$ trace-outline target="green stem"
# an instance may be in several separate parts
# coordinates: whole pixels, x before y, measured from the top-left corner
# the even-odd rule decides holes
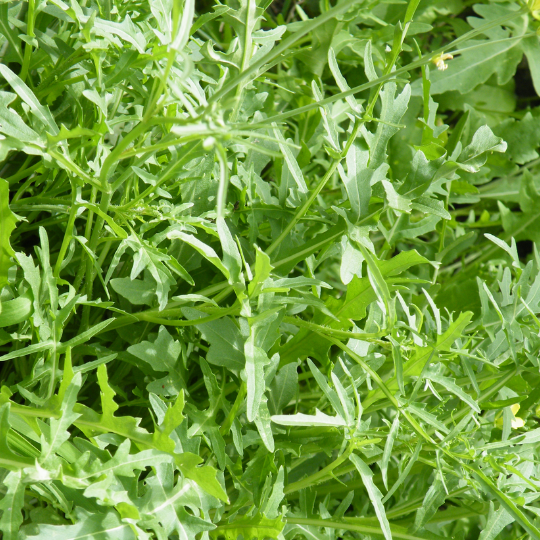
[[[245,382],[242,382],[238,393],[234,403],[230,411],[222,425],[220,429],[220,434],[225,437],[229,432],[234,420],[237,416],[238,411],[242,405],[245,397],[247,393],[247,386]],[[222,393],[223,396],[223,390]]]
[[[186,151],[180,160],[171,163],[167,169],[163,173],[161,177],[154,186],[150,186],[140,194],[132,199],[123,206],[118,208],[118,211],[126,210],[136,205],[147,197],[158,188],[166,181],[181,167],[193,158],[192,154],[194,153],[197,148],[201,145],[201,141],[199,141]]]
[[[148,146],[134,147],[124,151],[120,157],[123,160],[132,157],[151,154],[162,150],[166,150],[174,146],[177,146],[199,140],[203,137],[217,134],[217,132],[213,130],[208,130],[202,131],[199,132],[183,136],[176,138],[172,138],[169,136],[164,137],[164,139],[157,143]]]
[[[244,39],[240,72],[241,73],[245,72],[248,68],[252,56],[253,48],[251,26],[252,17],[257,8],[256,4],[256,0],[247,0],[246,19],[244,26]],[[243,82],[238,85],[236,93],[236,101],[230,117],[230,122],[235,122],[238,115],[241,104],[241,97],[243,92],[244,86]]]
[[[53,272],[54,277],[58,278],[60,274],[61,268],[62,263],[64,259],[71,240],[73,236],[72,233],[74,226],[75,220],[77,216],[78,207],[76,203],[75,189],[73,189],[73,198],[68,221],[62,243]]]
[[[175,59],[175,51],[171,50],[168,53],[167,63],[164,74],[159,78],[159,82],[157,87],[153,93],[149,102],[146,109],[142,122],[144,124],[148,123],[152,117],[152,116],[156,114],[156,106],[159,99],[162,95],[164,89],[171,69]]]
[[[343,338],[357,339],[380,343],[378,338],[386,336],[387,332],[370,333],[352,332],[330,328],[306,321],[297,317],[285,316],[282,321],[288,323],[314,331]],[[387,345],[389,344],[383,341],[382,345]]]
[[[32,56],[32,52],[33,46],[29,43],[25,43],[24,58],[22,68],[19,76],[23,80],[21,81],[26,81],[29,69]],[[35,15],[35,0],[29,0],[28,3],[27,28],[27,36],[31,38],[35,37],[34,31]]]
[[[354,141],[360,129],[362,122],[358,119],[356,119],[351,135],[347,142],[344,150],[339,157],[334,158],[330,167],[306,200],[275,241],[267,248],[266,252],[269,256],[277,249],[283,240],[287,237],[290,232],[309,209],[322,189],[323,189],[335,171],[342,160],[346,155],[350,147]]]
[[[409,25],[407,23],[402,32],[402,36],[400,44],[394,48],[390,62],[386,65],[383,77],[372,97],[371,97],[363,119],[356,118],[351,134],[346,143],[345,147],[339,157],[334,158],[330,167],[316,187],[305,202],[275,241],[269,247],[266,252],[269,256],[277,248],[298,222],[305,214],[311,206],[320,192],[325,186],[341,162],[346,156],[350,148],[354,142],[362,125],[368,120],[371,120],[372,113],[375,106],[384,83],[382,79],[386,76],[390,75],[401,50],[402,43]],[[322,107],[323,100],[314,104]]]
[[[395,396],[390,391],[377,372],[372,369],[364,360],[347,346],[335,339],[320,332],[316,332],[321,336],[340,348],[348,354],[363,368],[365,372],[369,374],[393,405],[395,409],[400,411],[407,420],[415,432],[423,438],[429,443],[437,447],[438,446],[428,433],[424,430],[411,414],[405,409],[400,406]],[[444,449],[442,449],[445,453],[450,455],[450,453]]]
[[[227,192],[229,181],[229,173],[226,153],[222,145],[218,142],[216,145],[216,154],[219,164],[219,168],[220,172],[219,177],[219,181],[216,205],[217,220],[225,218],[225,211]]]
[[[117,164],[121,157],[121,155],[134,140],[144,133],[147,128],[147,122],[142,122],[131,130],[118,144],[105,160],[100,173],[100,181],[103,191],[106,192],[110,190],[110,186],[108,180],[109,171],[113,164]]]
[[[368,535],[373,534],[371,535],[383,536],[383,532],[381,528],[375,524],[371,525],[358,524],[347,522],[341,522],[324,519],[310,518],[305,518],[287,517],[283,519],[287,522],[285,523],[317,527],[330,528],[358,532]],[[391,525],[391,531],[393,539],[408,540],[425,540],[415,535],[407,532],[405,529],[397,530],[396,527]]]
[[[31,175],[35,171],[42,166],[42,162],[40,161],[29,167],[28,166],[32,160],[33,156],[28,156],[25,161],[20,170],[15,174],[5,179],[10,185],[17,182],[23,178]],[[14,196],[12,202],[16,201],[19,197]]]
[[[83,262],[84,259],[81,259],[81,263],[78,270],[74,283],[74,287],[77,292],[86,274],[87,267]],[[88,241],[91,236],[94,214],[93,210],[89,210],[85,227],[85,237]],[[92,188],[90,200],[91,203],[94,204],[97,196],[97,188]]]
[[[351,7],[359,1],[357,0],[345,0],[330,10],[303,26],[273,49],[257,61],[252,64],[212,96],[208,99],[209,104],[218,102],[253,74],[258,72],[263,68],[269,69],[271,62],[289,49],[307,34],[326,23],[330,20],[347,11]]]
[[[238,306],[233,306],[227,310],[198,319],[188,320],[174,320],[155,317],[147,312],[134,313],[133,315],[119,317],[106,328],[102,331],[108,331],[126,326],[133,323],[135,319],[139,321],[145,321],[166,326],[185,327],[194,326],[215,320],[231,314],[238,314],[240,309]]]
[[[445,52],[447,52],[461,43],[468,41],[481,34],[493,28],[504,24],[522,15],[527,12],[527,8],[522,8],[521,10],[514,12],[510,15],[504,15],[464,34],[452,42],[434,51],[431,55],[414,61],[392,72],[373,80],[343,92],[335,94],[318,102],[314,103],[283,113],[267,118],[259,122],[250,124],[251,129],[256,129],[262,126],[269,126],[273,123],[279,123],[288,118],[302,114],[326,105],[328,105],[352,95],[356,94],[377,86],[382,83],[389,82],[399,76],[431,62],[431,59]],[[462,51],[453,49],[452,54],[455,56]],[[491,40],[485,45],[491,45]]]
[[[79,178],[83,180],[94,188],[101,189],[101,185],[88,175],[68,158],[60,153],[52,149],[48,149],[47,152],[53,159],[63,164],[64,168],[68,170],[74,175],[75,179]]]
[[[303,479],[288,485],[284,490],[284,494],[288,494],[318,484],[333,477],[332,471],[341,464],[348,459],[354,448],[353,444],[348,446],[350,447],[334,461],[319,471]]]
[[[101,188],[103,192],[100,204],[100,209],[103,214],[107,214],[112,198],[113,193],[108,180],[108,175],[112,166],[118,162],[123,151],[137,138],[143,133],[146,128],[146,123],[143,121],[125,136],[104,161],[100,174],[100,180]],[[87,223],[87,232],[86,237],[89,241],[88,249],[97,256],[96,249],[105,219],[99,214],[91,235],[89,238],[88,223],[91,222],[89,213],[89,219]],[[86,275],[87,283],[86,287],[87,299],[91,300],[92,296],[93,284],[95,277],[93,262],[89,259],[86,266],[86,270],[82,276]],[[87,326],[89,318],[89,306],[83,307],[83,314],[81,326],[82,331]]]

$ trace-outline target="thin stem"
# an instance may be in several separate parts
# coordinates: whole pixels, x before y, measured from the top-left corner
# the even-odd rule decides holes
[[[245,72],[248,68],[253,52],[252,31],[251,29],[252,25],[252,20],[255,15],[255,12],[257,7],[256,0],[247,0],[246,19],[244,26],[244,38],[242,56],[242,60],[240,68],[240,73]],[[244,86],[243,82],[238,85],[236,93],[236,101],[230,117],[230,122],[235,122],[239,112],[241,104],[241,97],[243,92]]]
[[[311,330],[315,332],[319,332],[330,335],[347,339],[356,339],[379,343],[385,345],[389,344],[385,342],[382,342],[378,339],[388,334],[388,332],[383,331],[376,333],[348,332],[348,331],[335,329],[306,321],[297,317],[285,316],[283,322],[291,324]]]
[[[245,382],[242,382],[236,398],[234,403],[229,413],[223,423],[220,429],[220,434],[225,437],[228,434],[241,406],[243,405],[244,399],[247,393],[247,386]],[[224,391],[222,389],[222,396]]]
[[[269,256],[278,248],[281,243],[287,236],[309,209],[321,191],[325,186],[334,173],[340,163],[347,153],[350,147],[354,141],[360,129],[362,122],[358,119],[356,119],[352,132],[347,142],[344,150],[340,156],[333,159],[330,167],[306,200],[278,237],[267,249],[266,252]]]
[[[32,52],[33,46],[29,43],[25,43],[24,56],[23,64],[21,70],[20,75],[21,81],[26,81],[28,74],[31,60],[32,56]],[[35,37],[34,31],[35,15],[35,0],[29,0],[28,3],[27,26],[27,36],[31,38]]]
[[[380,439],[375,439],[357,440],[350,443],[348,447],[340,456],[327,466],[315,473],[303,479],[288,485],[284,490],[284,494],[288,494],[312,486],[325,481],[333,477],[332,471],[347,460],[354,450],[360,447],[380,442]]]
[[[217,220],[225,218],[225,211],[227,192],[229,181],[229,173],[226,153],[223,147],[220,143],[216,143],[216,155],[218,159],[220,172],[219,177],[219,181],[216,205]]]
[[[69,217],[61,247],[58,255],[53,274],[55,277],[59,277],[63,261],[70,243],[73,236],[72,233],[77,215],[78,207],[76,204],[76,191],[74,188],[73,191],[72,204],[70,210]]]
[[[287,522],[285,523],[317,527],[331,528],[336,529],[358,532],[368,535],[373,534],[380,536],[383,532],[380,526],[368,524],[358,524],[347,522],[341,522],[324,519],[310,518],[305,518],[287,517],[283,519]],[[393,538],[403,540],[423,540],[423,539],[413,534],[408,533],[405,529],[396,530],[395,526],[390,526]]]
[[[508,15],[502,16],[464,34],[451,43],[439,48],[429,56],[423,57],[378,78],[343,92],[341,92],[317,102],[283,113],[269,117],[256,123],[251,124],[251,128],[255,129],[264,126],[269,126],[273,123],[279,123],[288,118],[302,114],[318,108],[322,106],[328,105],[352,95],[356,94],[377,86],[382,83],[388,82],[399,76],[431,62],[431,59],[445,52],[450,52],[455,56],[461,52],[458,50],[451,50],[459,44],[468,41],[492,28],[499,26],[510,21],[527,12],[527,7]],[[486,41],[486,45],[491,45],[492,41]]]
[[[218,102],[254,73],[260,74],[261,69],[269,70],[271,62],[289,49],[307,34],[332,19],[345,12],[351,7],[359,1],[357,0],[345,0],[327,12],[314,19],[300,29],[284,40],[256,62],[252,63],[251,65],[218,91],[208,100],[209,104]]]
[[[153,316],[147,312],[141,312],[132,314],[132,315],[119,317],[102,331],[104,332],[123,327],[133,323],[134,320],[151,322],[152,323],[167,326],[183,327],[194,326],[215,320],[231,314],[238,314],[240,309],[237,305],[230,308],[202,318],[189,320],[175,320],[162,318]]]

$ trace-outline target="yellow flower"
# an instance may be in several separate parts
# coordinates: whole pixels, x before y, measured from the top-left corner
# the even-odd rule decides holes
[[[511,425],[512,429],[516,429],[520,428],[524,426],[524,419],[515,417],[520,408],[520,404],[515,404],[511,406],[511,410],[513,418],[512,417]],[[495,426],[502,429],[503,425],[503,418],[501,414],[495,421]]]
[[[540,20],[540,0],[531,0],[533,1],[529,2],[529,6],[531,13],[533,17]]]
[[[443,53],[443,54],[435,56],[432,60],[432,61],[436,66],[438,70],[443,71],[447,69],[448,67],[447,63],[444,61],[448,60],[453,59],[453,55],[448,53]],[[538,1],[540,0],[536,0],[534,1]]]

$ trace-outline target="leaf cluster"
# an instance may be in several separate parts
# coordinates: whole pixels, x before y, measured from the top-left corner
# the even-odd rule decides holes
[[[540,540],[540,320],[540,45],[537,1],[437,2],[242,0],[207,1],[9,0],[0,3],[0,533],[1,539],[286,540],[383,539]]]

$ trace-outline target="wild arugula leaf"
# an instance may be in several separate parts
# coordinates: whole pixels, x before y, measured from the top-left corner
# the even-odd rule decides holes
[[[43,539],[53,537],[62,540],[70,540],[84,535],[107,539],[131,540],[136,538],[135,534],[128,523],[122,523],[118,514],[114,511],[92,514],[80,511],[75,524],[71,525],[62,525],[40,524],[38,534],[33,536],[37,539]]]
[[[0,535],[6,538],[280,539],[401,538],[415,540],[540,538],[537,524],[540,361],[539,152],[540,80],[537,2],[438,3],[280,2],[241,0],[231,3],[158,0],[123,4],[8,0],[0,5]]]
[[[513,76],[523,55],[521,40],[527,29],[527,16],[519,12],[516,5],[511,4],[507,6],[487,5],[476,4],[473,9],[483,18],[469,17],[467,21],[474,29],[480,28],[487,22],[493,22],[493,27],[484,34],[491,39],[473,40],[464,43],[462,47],[464,50],[459,57],[449,62],[447,70],[439,70],[433,73],[432,77],[431,94],[439,94],[452,90],[457,90],[462,93],[466,93],[487,80],[492,76],[496,76],[498,84],[503,84]],[[495,23],[507,15],[508,21],[504,29]],[[510,39],[510,28],[513,32]]]
[[[8,272],[10,265],[10,258],[15,254],[11,247],[9,239],[12,232],[16,225],[17,219],[9,207],[9,185],[4,179],[0,179],[0,267],[0,288],[8,283]]]
[[[24,494],[25,486],[23,482],[21,471],[7,473],[7,475],[3,480],[3,485],[7,488],[5,494],[0,502],[0,510],[2,510],[2,516],[0,519],[0,530],[6,540],[16,540],[19,535],[20,528],[24,520],[22,510],[24,503]]]
[[[148,390],[155,393],[160,394],[178,395],[186,386],[184,379],[183,369],[180,362],[181,346],[178,342],[174,340],[165,327],[161,326],[157,337],[154,342],[144,341],[128,348],[128,352],[150,365],[154,371],[167,373],[168,375],[162,379],[154,381],[147,386]]]

